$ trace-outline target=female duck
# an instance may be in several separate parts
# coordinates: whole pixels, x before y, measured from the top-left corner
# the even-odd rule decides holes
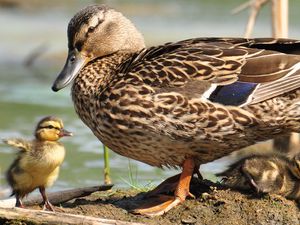
[[[62,121],[56,117],[50,116],[42,119],[38,124],[35,131],[35,139],[31,141],[20,139],[10,139],[4,140],[4,142],[20,150],[18,156],[10,166],[7,172],[7,180],[12,189],[12,195],[16,195],[16,207],[24,207],[22,200],[25,196],[37,188],[38,187],[44,202],[44,208],[53,211],[53,207],[49,201],[45,192],[45,188],[51,186],[58,176],[59,172],[59,168],[64,159],[65,153],[65,149],[63,145],[57,141],[64,136],[72,136],[72,133],[64,130]]]
[[[104,5],[87,6],[73,17],[68,26],[68,43],[69,51],[66,64],[51,88],[56,92],[74,80],[72,94],[76,112],[83,121],[104,144],[117,153],[157,167],[183,167],[182,173],[166,181],[154,193],[160,193],[171,187],[176,196],[158,200],[162,203],[157,206],[153,203],[142,207],[135,212],[151,215],[161,215],[184,200],[189,194],[189,185],[191,177],[200,164],[212,161],[240,148],[290,132],[298,132],[300,128],[300,41],[283,39],[199,38],[166,44],[146,49],[143,37],[133,24],[119,12]]]

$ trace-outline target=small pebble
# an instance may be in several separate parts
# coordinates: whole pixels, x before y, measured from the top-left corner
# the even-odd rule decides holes
[[[181,222],[184,224],[195,224],[197,222],[196,218],[190,216],[182,219],[181,218]]]

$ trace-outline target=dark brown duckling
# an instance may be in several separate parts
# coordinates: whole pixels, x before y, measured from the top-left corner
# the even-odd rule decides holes
[[[8,182],[12,189],[12,195],[16,195],[16,207],[25,207],[22,203],[22,199],[31,192],[37,188],[38,188],[43,198],[44,204],[44,209],[54,211],[53,207],[48,200],[45,190],[45,188],[51,186],[57,178],[59,173],[59,169],[65,157],[65,149],[63,145],[57,141],[64,136],[72,136],[72,133],[64,130],[62,120],[52,116],[50,116],[42,119],[37,125],[35,132],[35,140],[13,139],[2,140],[7,144],[20,149],[17,157],[8,169],[6,176]]]
[[[231,165],[229,169],[221,173],[217,174],[217,176],[223,176],[221,183],[225,186],[235,189],[242,190],[252,190],[258,193],[263,193],[278,194],[290,199],[300,200],[300,154],[297,155],[291,159],[287,157],[273,153],[266,155],[253,155],[243,159]]]

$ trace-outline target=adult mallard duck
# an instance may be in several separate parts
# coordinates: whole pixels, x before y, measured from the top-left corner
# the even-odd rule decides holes
[[[252,190],[258,193],[269,193],[278,194],[291,199],[300,200],[300,185],[299,187],[300,179],[300,156],[299,154],[290,159],[288,157],[278,154],[270,153],[265,155],[252,155],[242,159],[232,165],[225,171],[216,175],[223,177],[222,182],[223,185],[234,189],[243,190]]]
[[[290,132],[298,132],[300,127],[300,41],[285,39],[197,38],[146,48],[143,37],[133,24],[119,12],[104,5],[95,5],[84,8],[73,17],[68,26],[68,42],[69,52],[65,66],[54,82],[52,89],[57,92],[73,81],[72,94],[76,112],[83,121],[103,143],[118,154],[158,167],[182,167],[182,173],[167,180],[152,193],[160,193],[167,188],[175,189],[175,197],[161,197],[159,205],[149,206],[153,204],[141,207],[136,212],[149,215],[160,215],[182,202],[189,196],[189,185],[191,177],[200,164],[212,161],[240,148]]]
[[[8,182],[12,189],[12,195],[16,195],[16,207],[24,207],[22,200],[25,196],[37,188],[38,187],[44,202],[44,209],[54,211],[53,207],[49,201],[44,188],[51,186],[57,178],[59,173],[59,168],[64,159],[65,153],[65,149],[63,145],[57,141],[64,136],[70,136],[73,134],[63,129],[63,122],[58,118],[51,116],[42,119],[38,124],[35,131],[35,139],[31,141],[22,139],[8,139],[4,140],[5,143],[19,149],[20,151],[17,158],[14,161],[9,168],[6,175]]]

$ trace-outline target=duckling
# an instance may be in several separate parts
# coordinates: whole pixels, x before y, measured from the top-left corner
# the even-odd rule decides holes
[[[224,185],[231,188],[241,190],[253,190],[259,193],[269,193],[281,195],[289,199],[300,200],[300,153],[291,159],[287,157],[273,153],[268,155],[253,155],[243,159],[231,165],[229,169],[221,173],[217,174],[217,176],[224,176],[221,182]]]
[[[63,124],[62,120],[53,116],[48,116],[39,121],[35,130],[35,139],[31,141],[17,138],[15,139],[7,139],[2,141],[7,144],[20,149],[17,157],[10,166],[6,174],[7,180],[12,189],[12,193],[11,196],[15,195],[16,199],[16,207],[24,207],[21,199],[38,187],[43,199],[43,209],[47,209],[51,211],[55,211],[48,199],[44,188],[51,186],[57,178],[59,173],[59,169],[65,157],[65,147],[57,141],[62,137],[67,136],[72,136],[71,132],[65,130]]]

